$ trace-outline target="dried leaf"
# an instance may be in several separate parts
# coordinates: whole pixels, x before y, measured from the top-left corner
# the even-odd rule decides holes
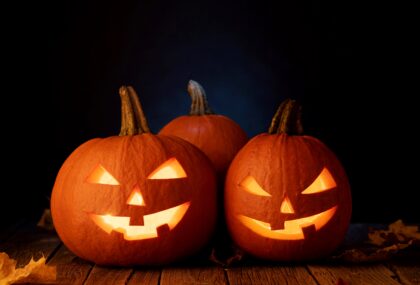
[[[368,236],[371,243],[378,246],[388,246],[393,244],[402,243],[406,244],[413,240],[420,240],[420,235],[418,226],[407,226],[401,221],[403,220],[398,220],[388,226],[388,230],[378,230],[372,229]]]
[[[227,256],[219,257],[215,248],[213,248],[209,257],[209,260],[213,262],[218,265],[225,267],[228,267],[235,263],[236,263],[242,260],[245,254],[241,249],[234,247],[232,252]]]
[[[370,252],[366,250],[362,249],[350,249],[346,250],[339,255],[332,258],[342,260],[354,263],[365,262],[383,261],[388,259],[394,254],[398,252],[399,250],[407,248],[411,243],[409,244],[398,244],[378,249]]]
[[[401,221],[403,220],[399,220],[394,223],[390,225],[389,226],[389,230],[394,233],[397,234],[405,236],[407,238],[412,239],[416,239],[420,240],[420,236],[419,227],[417,226],[407,226]]]
[[[16,261],[12,259],[10,259],[6,253],[0,253],[0,282],[4,281],[3,280],[3,279],[12,274],[16,265]],[[1,285],[3,284],[1,283],[0,283]]]
[[[236,249],[235,252],[235,254],[227,259],[226,262],[226,266],[231,266],[233,264],[242,260],[245,254],[244,251],[240,250],[241,249]]]
[[[46,259],[43,257],[34,262],[33,258],[25,267],[21,268],[16,268],[16,261],[12,259],[5,253],[1,252],[0,255],[0,285],[5,285],[17,283],[53,283],[56,279],[56,267],[50,266],[45,265]]]
[[[376,231],[373,231],[368,234],[369,240],[370,243],[376,245],[380,246],[381,245],[384,243],[385,243],[386,239],[384,238],[379,230],[374,230]]]
[[[397,254],[409,253],[406,251],[400,251],[409,247],[416,248],[416,246],[420,245],[420,234],[417,226],[407,226],[400,220],[399,220],[389,225],[387,230],[370,228],[366,242],[354,245],[341,252],[339,255],[331,257],[334,259],[338,259],[354,263],[383,261],[388,259]]]
[[[38,223],[37,222],[37,226],[43,228],[47,230],[54,230],[54,226],[53,223],[50,209],[45,209]]]

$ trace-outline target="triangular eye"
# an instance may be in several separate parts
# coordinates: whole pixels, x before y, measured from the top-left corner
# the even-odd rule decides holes
[[[252,176],[247,176],[240,184],[246,191],[252,194],[260,196],[271,196],[271,194],[270,194],[264,190]]]
[[[115,185],[120,185],[118,181],[101,165],[99,164],[88,177],[87,176],[86,182],[96,184]]]
[[[148,176],[148,179],[176,179],[183,178],[187,177],[187,176],[184,170],[176,158],[171,158],[163,163]]]
[[[335,181],[330,173],[327,168],[324,168],[312,184],[303,191],[302,194],[312,194],[321,192],[329,190],[334,188],[337,186]]]

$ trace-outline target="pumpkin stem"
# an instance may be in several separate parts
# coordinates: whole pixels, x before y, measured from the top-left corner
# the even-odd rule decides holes
[[[130,86],[123,86],[119,88],[119,92],[121,99],[121,125],[120,136],[141,134],[144,133],[150,133],[150,130],[148,126],[147,121],[137,94],[134,89]]]
[[[190,115],[199,115],[214,114],[214,113],[210,108],[207,100],[205,91],[201,85],[197,82],[193,80],[190,80],[188,84],[188,92],[191,98],[192,102],[191,106]]]
[[[276,112],[272,120],[268,133],[271,134],[279,134],[284,133],[290,135],[303,135],[303,129],[301,121],[301,107],[295,100],[287,99],[281,103]]]

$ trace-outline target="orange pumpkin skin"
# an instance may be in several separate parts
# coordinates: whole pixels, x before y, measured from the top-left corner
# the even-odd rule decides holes
[[[250,140],[241,150],[234,159],[228,171],[225,187],[225,213],[228,229],[234,241],[242,248],[254,256],[269,260],[282,261],[304,260],[318,258],[328,255],[343,241],[350,221],[351,213],[351,198],[350,187],[344,170],[337,158],[324,144],[315,138],[309,136],[289,135],[285,133],[273,134],[266,133],[257,136]],[[314,225],[304,228],[298,235],[303,234],[305,238],[297,237],[291,237],[285,234],[275,234],[276,229],[280,233],[291,230],[286,225],[292,221],[319,214],[332,208],[336,211],[319,230]],[[329,172],[337,186],[321,192],[309,194],[302,194],[320,175],[325,167]],[[262,189],[267,193],[263,195],[256,195],[246,190],[243,182],[248,176],[252,176]],[[267,230],[244,223],[244,216],[269,224],[271,228]],[[291,213],[284,213],[282,208],[286,197],[290,203]]]
[[[181,116],[173,120],[163,127],[159,133],[161,134],[177,136],[193,144],[206,154],[211,161],[219,177],[224,177],[230,163],[236,154],[248,140],[247,135],[238,124],[226,116],[213,114],[208,107],[204,91],[200,85],[196,82],[190,81],[188,89],[193,100],[192,108],[190,115]],[[196,92],[196,98],[190,93]],[[201,104],[194,101],[201,101]],[[203,109],[199,110],[200,105]]]
[[[168,123],[160,132],[160,134],[173,135],[181,138],[193,144],[206,154],[211,161],[218,175],[223,175],[226,171],[231,161],[239,150],[247,142],[247,136],[240,126],[226,116],[218,115],[205,115],[203,116],[182,116],[175,119]]]
[[[128,265],[162,264],[174,261],[194,253],[208,242],[215,227],[216,215],[216,180],[214,171],[208,158],[192,145],[179,138],[143,133],[142,134],[118,136],[91,140],[78,147],[66,160],[59,172],[52,192],[51,203],[52,216],[56,230],[64,244],[77,255],[98,264],[123,266]],[[109,233],[105,231],[92,220],[91,215],[109,215],[130,218],[130,225],[139,226],[147,224],[145,216],[177,206],[187,202],[189,206],[182,218],[174,228],[164,225],[156,229],[158,237],[133,240],[127,240],[123,234],[115,230]],[[186,177],[171,179],[150,179],[150,174],[167,160],[175,157],[185,172]],[[102,166],[118,181],[120,185],[108,185],[89,183],[86,179],[98,165]],[[128,205],[128,201],[134,189],[139,189],[143,198],[144,205]]]

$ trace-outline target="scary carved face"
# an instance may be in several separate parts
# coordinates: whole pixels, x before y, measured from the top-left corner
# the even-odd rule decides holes
[[[139,240],[159,237],[157,228],[167,225],[170,231],[176,227],[187,211],[190,205],[190,200],[176,206],[153,213],[147,214],[142,217],[144,225],[135,225],[136,221],[132,221],[132,217],[122,216],[116,216],[108,214],[100,215],[93,213],[89,213],[92,220],[103,230],[108,233],[115,231],[123,234],[125,240]],[[152,180],[163,179],[182,179],[187,177],[186,173],[176,158],[171,158],[162,164],[146,178]],[[120,186],[119,181],[101,165],[99,164],[89,176],[86,181],[87,183],[107,185]],[[141,190],[138,184],[135,184],[126,202],[126,204],[132,207],[145,207],[147,206]]]
[[[148,134],[134,136],[112,137],[88,141],[73,152],[63,165],[58,175],[53,189],[51,206],[55,227],[61,239],[67,247],[79,256],[99,264],[125,265],[142,264],[162,264],[192,253],[208,241],[214,228],[216,217],[216,195],[215,174],[209,161],[200,151],[190,144],[180,139]]]
[[[271,135],[263,134],[251,140],[236,156],[229,169],[226,180],[225,197],[225,208],[227,224],[232,237],[237,244],[247,251],[257,256],[274,260],[299,260],[318,257],[327,254],[337,247],[344,237],[350,220],[351,208],[350,188],[343,168],[332,152],[317,139],[306,136]]]
[[[300,240],[305,238],[304,233],[305,229],[314,227],[316,231],[320,229],[332,218],[339,206],[335,205],[319,213],[304,217],[284,221],[284,229],[276,229],[269,223],[248,217],[244,215],[238,215],[237,217],[242,224],[254,232],[261,236],[273,239],[283,240]],[[306,189],[301,192],[302,195],[308,195],[322,192],[332,190],[337,186],[331,174],[325,167],[315,180]],[[272,195],[264,190],[252,176],[247,176],[240,184],[241,187],[250,194],[265,197],[272,197]],[[280,205],[280,212],[286,216],[290,216],[296,213],[295,212],[293,205],[286,194]]]

